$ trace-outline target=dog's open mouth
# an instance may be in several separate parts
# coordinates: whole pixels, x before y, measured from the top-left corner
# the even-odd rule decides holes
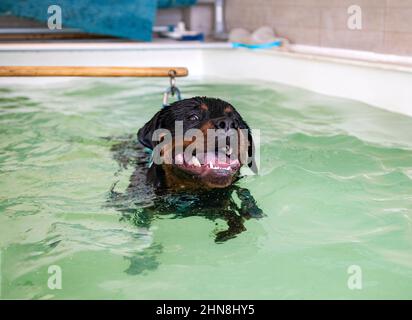
[[[206,176],[210,175],[219,176],[231,176],[235,174],[240,168],[240,163],[237,157],[235,157],[228,152],[215,152],[212,151],[204,153],[198,153],[195,155],[186,156],[182,153],[176,155],[175,162],[175,166],[184,171],[188,173],[200,176]]]

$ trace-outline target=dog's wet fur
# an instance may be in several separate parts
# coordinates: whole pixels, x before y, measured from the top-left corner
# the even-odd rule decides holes
[[[150,155],[145,148],[153,149],[157,144],[151,140],[155,129],[168,129],[174,136],[174,129],[175,121],[182,121],[184,131],[194,128],[200,129],[206,135],[206,129],[218,128],[247,129],[248,153],[252,153],[253,142],[250,128],[233,106],[220,99],[201,97],[195,97],[190,99],[181,100],[161,109],[138,132],[138,140],[128,137],[117,141],[112,146],[113,157],[119,164],[121,168],[134,167],[134,171],[130,178],[130,183],[125,193],[114,192],[115,183],[111,190],[109,203],[122,213],[123,219],[129,220],[139,227],[150,227],[152,221],[158,215],[168,215],[173,214],[175,218],[180,218],[192,216],[202,216],[213,221],[224,219],[229,227],[225,230],[216,230],[215,242],[222,242],[235,237],[240,233],[246,230],[244,223],[246,219],[263,217],[263,213],[258,207],[249,190],[238,186],[236,182],[240,179],[240,165],[223,172],[201,168],[197,171],[173,164],[154,164],[148,165],[150,161]],[[252,170],[256,171],[253,161],[247,164]],[[188,146],[184,143],[183,148]]]

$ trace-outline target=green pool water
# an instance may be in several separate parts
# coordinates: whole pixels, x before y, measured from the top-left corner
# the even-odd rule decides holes
[[[276,84],[253,82],[216,82],[205,79],[179,79],[178,83],[185,97],[200,95],[219,97],[232,103],[253,128],[260,130],[260,175],[244,177],[238,184],[249,190],[267,217],[245,221],[246,231],[223,243],[214,243],[215,233],[226,228],[223,220],[210,221],[200,216],[177,218],[172,214],[157,216],[149,228],[137,227],[107,203],[112,185],[117,182],[115,189],[121,193],[127,186],[134,167],[120,169],[110,150],[114,142],[106,137],[123,137],[133,134],[159,109],[166,80],[102,79],[83,79],[57,83],[37,79],[17,84],[0,84],[0,263],[1,299],[72,299],[76,298],[105,299],[317,299],[412,298],[412,118],[380,110],[358,102],[324,96]],[[48,285],[56,267],[61,271],[61,289],[51,289]],[[358,287],[349,286],[351,266],[355,266]]]

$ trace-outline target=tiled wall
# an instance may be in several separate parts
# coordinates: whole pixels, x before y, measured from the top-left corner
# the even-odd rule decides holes
[[[292,43],[329,47],[363,50],[402,55],[412,55],[412,0],[226,0],[226,22],[228,30],[235,27],[241,27],[252,30],[264,25],[272,26],[277,34],[290,39]],[[349,15],[347,11],[350,5],[357,5],[361,7],[362,17],[362,30],[350,30],[347,25]]]

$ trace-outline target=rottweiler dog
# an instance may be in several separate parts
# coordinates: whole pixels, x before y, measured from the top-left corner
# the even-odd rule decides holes
[[[130,220],[140,227],[149,227],[156,215],[165,214],[172,214],[176,217],[202,216],[213,221],[223,218],[228,224],[227,230],[217,230],[215,241],[222,242],[234,237],[245,230],[244,223],[245,219],[264,217],[248,189],[239,187],[236,183],[240,178],[240,167],[246,164],[252,171],[258,172],[254,159],[254,145],[251,129],[232,105],[220,99],[203,97],[196,97],[178,101],[161,109],[137,133],[137,141],[126,139],[112,146],[114,157],[123,168],[132,163],[135,169],[126,192],[122,194],[115,192],[113,187],[111,193],[112,204],[122,213],[124,218]]]

